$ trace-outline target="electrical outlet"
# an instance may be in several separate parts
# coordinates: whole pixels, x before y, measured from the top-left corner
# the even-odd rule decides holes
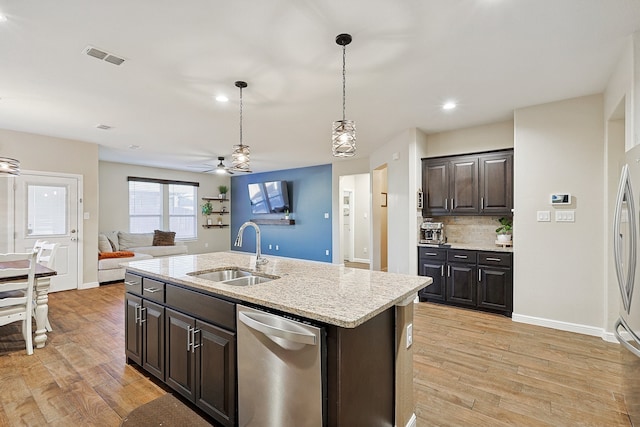
[[[324,213],[324,218],[327,219],[329,218],[329,213]]]
[[[279,245],[275,245],[275,250],[278,251],[279,249]]]
[[[363,253],[366,254],[368,253],[368,248],[366,247],[363,248]]]
[[[204,245],[205,248],[208,248],[209,245],[207,241]]]
[[[407,325],[406,345],[407,350],[412,344],[413,340],[413,336],[412,331],[413,327],[412,323],[411,323]]]
[[[328,256],[329,256],[329,252],[330,253],[328,249],[325,251],[325,255]]]
[[[273,249],[272,248],[272,244],[269,244],[268,247],[269,250]]]

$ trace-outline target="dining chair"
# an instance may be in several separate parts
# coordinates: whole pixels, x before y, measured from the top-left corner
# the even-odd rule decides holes
[[[26,253],[0,254],[0,262],[5,262],[28,261],[28,266],[20,267],[12,267],[4,268],[0,270],[0,276],[15,277],[26,276],[27,279],[14,280],[7,282],[0,282],[0,291],[3,295],[0,299],[0,326],[4,326],[19,321],[22,323],[21,328],[23,337],[25,341],[28,356],[33,354],[32,327],[33,300],[35,279],[36,257],[36,252]]]
[[[40,242],[36,259],[38,263],[50,269],[54,269],[55,261],[55,257],[59,244],[57,243],[50,243],[46,241],[40,241],[40,240],[35,243]],[[38,287],[49,289],[50,285],[50,277],[43,277],[37,280],[40,280]],[[45,328],[49,332],[53,331],[47,315]],[[37,306],[37,295],[35,296],[34,311],[34,318],[35,316],[35,309]]]

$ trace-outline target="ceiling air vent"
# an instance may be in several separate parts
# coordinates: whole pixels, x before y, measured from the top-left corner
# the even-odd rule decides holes
[[[122,58],[92,46],[88,46],[84,49],[84,53],[90,56],[110,63],[116,65],[121,65],[126,60]]]

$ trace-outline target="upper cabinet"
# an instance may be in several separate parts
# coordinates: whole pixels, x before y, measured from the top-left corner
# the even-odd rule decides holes
[[[422,159],[422,176],[425,201],[423,211],[424,217],[448,215],[510,215],[513,204],[513,149],[496,152],[438,158],[430,158]]]

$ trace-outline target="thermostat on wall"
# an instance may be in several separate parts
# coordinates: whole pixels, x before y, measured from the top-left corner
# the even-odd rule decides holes
[[[562,205],[571,204],[571,195],[569,194],[551,194],[550,199],[550,203],[553,205]]]

